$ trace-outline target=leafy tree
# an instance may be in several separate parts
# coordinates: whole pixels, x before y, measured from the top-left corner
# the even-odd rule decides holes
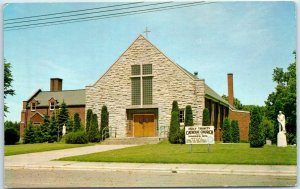
[[[36,138],[35,131],[31,122],[30,122],[28,126],[25,130],[23,143],[26,144],[30,143],[34,143],[36,142],[35,140]]]
[[[5,137],[4,135],[5,139],[4,137],[5,141],[5,145],[13,145],[17,143],[15,142],[18,142],[20,137],[18,132],[13,128],[8,128],[6,129],[5,130]]]
[[[228,143],[232,142],[231,126],[229,118],[226,117],[223,123],[223,127],[222,134],[223,141],[224,143]]]
[[[171,120],[169,134],[169,142],[173,144],[179,143],[178,142],[180,130],[180,127],[178,111],[173,111],[171,115]]]
[[[75,113],[74,116],[74,126],[72,130],[73,132],[77,132],[76,131],[80,130],[81,126],[81,120],[79,114],[80,113]]]
[[[4,61],[4,99],[8,98],[7,97],[7,95],[11,95],[11,96],[15,95],[15,90],[12,89],[13,76],[11,72],[11,63],[7,62],[5,58]],[[8,110],[8,107],[4,101],[4,117],[6,112],[7,114]]]
[[[90,127],[90,123],[92,118],[93,113],[94,112],[90,109],[87,110],[86,123],[86,132],[88,133]]]
[[[210,124],[210,118],[209,109],[208,108],[204,108],[203,113],[203,124],[201,125],[205,126],[209,126]]]
[[[193,118],[192,107],[189,105],[187,105],[186,108],[186,115],[185,122],[185,126],[193,126],[194,125],[193,122]]]
[[[109,132],[108,128],[109,129],[108,125],[109,127],[109,113],[107,109],[107,106],[103,105],[101,111],[101,115],[100,130],[100,135],[102,138],[102,133],[105,128],[106,132]],[[107,133],[104,137],[104,138],[108,138],[109,137],[109,133]]]
[[[241,102],[238,98],[234,98],[234,107],[239,110],[242,110],[243,108],[243,106]],[[222,95],[222,98],[226,100],[227,102],[228,100],[228,96],[224,95]]]
[[[68,121],[69,117],[67,106],[65,102],[63,101],[61,105],[60,104],[60,108],[58,116],[58,131],[59,131],[58,135],[58,139],[59,141],[61,134],[62,136],[62,131],[63,125],[67,126],[68,125]],[[67,130],[70,130],[70,128],[67,128]]]
[[[250,147],[263,147],[264,145],[265,140],[264,131],[262,124],[262,116],[260,111],[259,108],[254,108],[252,112],[251,113],[251,118],[249,130],[249,137]]]
[[[20,122],[5,121],[4,124],[4,129],[7,129],[12,128],[16,130],[19,135],[20,126]]]
[[[295,57],[294,62],[289,65],[286,72],[281,68],[275,68],[273,74],[273,81],[277,83],[276,90],[269,95],[267,101],[265,101],[266,107],[266,116],[271,120],[276,120],[277,123],[277,116],[280,110],[285,114],[286,120],[286,127],[287,133],[293,133],[296,137],[296,52],[294,52]]]
[[[92,117],[89,130],[87,134],[88,134],[88,138],[89,142],[99,142],[100,138],[99,130],[98,127],[98,123],[97,114],[93,114]]]
[[[265,117],[263,117],[262,121],[262,125],[264,132],[265,137],[268,139],[273,141],[274,135],[274,126],[273,122]]]
[[[265,106],[251,105],[243,105],[243,110],[247,111],[252,112],[254,108],[258,108],[262,115],[263,116],[265,116],[266,108]]]
[[[240,139],[240,134],[238,125],[238,121],[236,120],[232,120],[231,125],[231,130],[232,134],[231,132],[232,138],[232,142],[235,143],[239,143]]]

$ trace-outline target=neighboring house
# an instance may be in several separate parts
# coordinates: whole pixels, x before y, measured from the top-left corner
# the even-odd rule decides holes
[[[197,73],[192,74],[177,64],[172,61],[144,37],[140,35],[118,59],[93,85],[87,86],[85,90],[62,91],[62,83],[61,79],[51,79],[50,86],[51,90],[47,92],[38,91],[27,101],[23,101],[23,107],[21,125],[21,134],[28,122],[41,123],[44,114],[53,115],[53,108],[56,107],[64,100],[68,106],[69,112],[72,114],[76,112],[80,113],[81,119],[84,120],[85,113],[89,108],[98,115],[99,123],[101,118],[101,109],[103,105],[107,106],[109,114],[109,125],[117,138],[138,137],[167,137],[170,124],[172,103],[175,99],[178,103],[180,108],[179,117],[180,125],[183,126],[185,117],[185,106],[191,105],[195,125],[202,125],[202,114],[205,107],[209,109],[210,113],[210,124],[216,126],[215,135],[215,140],[219,142],[222,138],[221,126],[225,117],[238,120],[240,129],[241,140],[248,140],[248,134],[250,118],[249,112],[235,110],[233,106],[233,78],[232,74],[228,74],[228,93],[229,103],[225,100],[206,84],[204,79],[198,78]]]
[[[45,115],[49,115],[50,118],[52,115],[56,116],[55,114],[59,108],[60,104],[64,101],[67,104],[69,115],[72,116],[76,113],[79,113],[81,119],[83,124],[85,121],[85,89],[73,90],[62,90],[62,79],[56,78],[52,78],[50,81],[50,91],[43,91],[40,89],[31,96],[27,101],[23,101],[23,106],[21,114],[20,134],[22,138],[25,129],[30,122],[35,125],[39,125],[43,123],[43,119]]]
[[[95,84],[86,87],[86,109],[91,109],[98,115],[99,123],[101,118],[101,108],[104,104],[108,107],[109,115],[109,126],[115,128],[116,132],[116,137],[120,138],[131,137],[167,137],[170,123],[172,103],[175,99],[178,102],[180,110],[180,124],[183,125],[185,114],[185,108],[188,104],[192,106],[194,122],[195,125],[202,125],[202,114],[205,107],[209,108],[211,115],[211,124],[217,127],[215,135],[217,141],[221,140],[221,132],[220,127],[223,123],[225,117],[231,116],[239,121],[239,125],[241,129],[241,140],[248,140],[248,130],[250,118],[249,112],[236,111],[235,108],[209,87],[205,83],[204,79],[199,79],[196,74],[192,74],[177,64],[172,61],[144,37],[141,34]]]

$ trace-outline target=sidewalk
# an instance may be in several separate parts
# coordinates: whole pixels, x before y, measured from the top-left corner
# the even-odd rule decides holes
[[[239,165],[217,164],[168,164],[146,163],[114,163],[92,162],[57,161],[51,161],[51,160],[63,157],[79,155],[97,152],[117,149],[129,147],[135,145],[96,145],[92,146],[68,149],[26,154],[11,156],[6,156],[4,160],[4,166],[6,170],[27,169],[35,169],[58,170],[75,170],[98,171],[124,171],[137,172],[141,171],[148,172],[161,172],[184,173],[194,174],[198,173],[213,174],[225,174],[248,175],[259,175],[282,176],[297,176],[297,166],[271,165]]]

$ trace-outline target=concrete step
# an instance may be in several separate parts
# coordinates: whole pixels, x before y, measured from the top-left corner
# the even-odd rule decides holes
[[[127,138],[109,138],[104,140],[101,144],[110,145],[130,144],[157,144],[162,139],[158,137],[129,137]]]

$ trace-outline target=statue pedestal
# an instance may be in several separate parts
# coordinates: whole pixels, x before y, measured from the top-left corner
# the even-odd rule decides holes
[[[280,147],[287,147],[287,142],[285,133],[281,131],[281,132],[278,133],[277,138],[277,146]]]

